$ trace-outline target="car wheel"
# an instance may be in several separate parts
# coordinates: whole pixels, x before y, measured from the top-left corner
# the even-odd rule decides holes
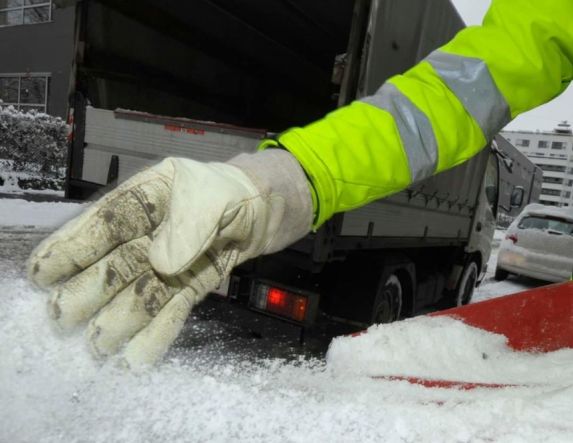
[[[385,280],[384,284],[380,286],[374,318],[374,323],[379,324],[386,323],[390,323],[399,319],[402,307],[403,291],[402,285],[398,277],[394,273]]]
[[[501,281],[506,280],[509,274],[508,272],[500,268],[496,268],[494,278],[497,281]]]
[[[456,306],[460,306],[468,304],[471,300],[475,289],[478,277],[478,266],[475,261],[471,261],[464,269],[456,292],[455,302]]]

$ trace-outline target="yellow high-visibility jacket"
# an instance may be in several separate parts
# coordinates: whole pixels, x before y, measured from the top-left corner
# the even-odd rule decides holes
[[[551,100],[565,90],[573,78],[573,0],[494,0],[481,26],[465,28],[451,42],[430,54],[427,58],[402,75],[391,78],[373,95],[354,102],[305,127],[288,130],[276,139],[298,159],[309,177],[315,208],[315,229],[335,213],[350,210],[404,189],[412,183],[453,167],[471,158],[487,145],[498,131],[518,115]],[[264,143],[263,148],[278,143]]]

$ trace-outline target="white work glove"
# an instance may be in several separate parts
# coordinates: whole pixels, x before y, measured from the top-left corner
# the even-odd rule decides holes
[[[204,163],[178,158],[168,158],[157,165],[136,175],[115,189],[41,243],[31,256],[28,270],[30,279],[42,288],[52,288],[49,305],[50,316],[62,330],[69,330],[89,320],[87,335],[90,349],[97,357],[104,358],[119,352],[129,366],[152,364],[162,357],[181,330],[192,308],[211,291],[219,286],[235,266],[249,259],[281,250],[309,232],[312,220],[312,203],[305,174],[295,158],[286,151],[272,149],[255,154],[238,156],[228,163]]]

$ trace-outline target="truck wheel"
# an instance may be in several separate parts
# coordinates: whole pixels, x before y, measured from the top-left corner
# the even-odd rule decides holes
[[[464,269],[456,293],[456,298],[455,300],[456,306],[460,306],[468,304],[471,300],[475,289],[478,277],[478,266],[475,261],[471,261]]]
[[[399,319],[402,307],[403,288],[399,279],[395,274],[391,274],[380,288],[377,299],[378,303],[376,307],[374,318],[374,323],[377,324],[390,323]]]
[[[506,271],[500,268],[496,268],[494,278],[497,281],[502,281],[506,279],[507,279],[509,273]]]

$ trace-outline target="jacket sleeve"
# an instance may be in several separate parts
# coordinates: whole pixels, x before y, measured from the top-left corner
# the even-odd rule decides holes
[[[487,145],[498,131],[518,115],[551,100],[565,90],[573,78],[573,0],[494,0],[481,26],[465,28],[449,43],[434,52],[406,73],[389,79],[376,93],[330,113],[322,119],[303,128],[293,128],[280,135],[276,140],[299,160],[310,180],[315,207],[315,229],[335,213],[350,210],[402,190],[414,182],[453,167],[471,158]]]

